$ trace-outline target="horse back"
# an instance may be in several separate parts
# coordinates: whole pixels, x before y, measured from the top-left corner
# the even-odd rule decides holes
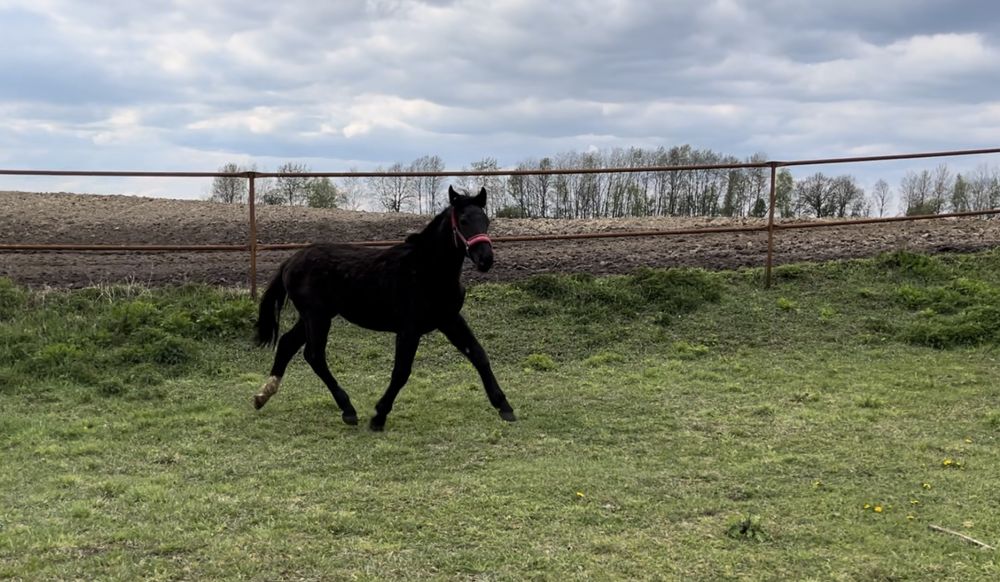
[[[341,315],[353,323],[370,329],[395,332],[415,328],[424,333],[438,327],[440,318],[459,312],[464,301],[464,289],[458,280],[450,281],[435,277],[422,262],[412,247],[406,243],[385,249],[344,244],[328,243],[309,246],[290,258],[283,268],[283,279],[290,298],[300,311],[320,312],[330,316]]]

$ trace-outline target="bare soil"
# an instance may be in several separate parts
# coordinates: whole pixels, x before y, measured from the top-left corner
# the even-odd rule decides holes
[[[247,206],[140,197],[46,193],[0,192],[0,243],[103,244],[245,244],[249,237]],[[766,233],[756,232],[513,243],[496,243],[496,266],[486,275],[467,269],[466,278],[472,281],[504,281],[541,273],[622,274],[643,267],[699,266],[713,270],[763,266],[766,254]],[[249,276],[248,252],[193,252],[177,253],[0,251],[0,276],[31,287],[79,287],[102,283],[133,282],[156,285],[196,282],[245,287]],[[1000,246],[1000,219],[943,219],[928,221],[778,231],[775,244],[775,264],[874,256],[880,252],[903,249],[937,252],[969,252]],[[423,227],[429,216],[258,205],[258,240],[263,243],[341,242],[400,239]],[[650,217],[594,220],[493,219],[491,236],[504,236],[675,229],[762,224],[748,219]],[[258,283],[265,283],[291,251],[261,251],[258,256]]]

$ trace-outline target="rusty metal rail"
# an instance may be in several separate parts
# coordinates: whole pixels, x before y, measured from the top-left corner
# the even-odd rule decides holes
[[[656,237],[713,234],[762,232],[769,230],[769,223],[757,225],[734,227],[708,227],[677,229],[616,231],[587,233],[570,233],[535,235],[518,235],[490,237],[494,243],[536,242],[566,240]],[[249,245],[155,245],[131,244],[44,244],[0,243],[0,251],[78,252],[238,252],[251,250]],[[1000,209],[978,211],[863,219],[827,220],[801,222],[773,223],[774,230],[785,230],[838,227],[884,223],[970,217],[1000,214]],[[296,250],[310,246],[313,242],[291,243],[258,243],[255,248],[260,251]],[[384,239],[380,240],[346,241],[342,243],[360,246],[385,247],[403,243],[403,239]]]
[[[38,244],[0,243],[0,251],[96,252],[234,252],[251,250],[249,245],[128,245],[106,244]],[[625,238],[671,236],[747,232],[759,232],[767,229],[766,225],[740,227],[713,227],[686,229],[625,231],[591,233],[572,233],[537,235],[522,235],[491,237],[493,243],[507,243],[610,238]],[[262,251],[295,250],[310,246],[311,242],[295,243],[258,243],[255,248]],[[346,241],[344,243],[361,246],[386,247],[402,243],[402,239],[388,240]]]
[[[512,169],[483,171],[399,172],[315,172],[293,173],[267,172],[169,172],[135,171],[35,170],[0,169],[0,175],[38,176],[191,178],[240,177],[248,179],[248,243],[243,245],[132,245],[70,244],[0,244],[0,251],[21,252],[41,251],[100,252],[250,252],[249,284],[252,296],[257,296],[257,253],[262,250],[291,250],[305,247],[310,243],[259,243],[257,234],[255,182],[257,178],[290,177],[347,178],[352,177],[431,177],[601,174],[606,173],[645,173],[762,168],[770,168],[769,212],[766,224],[740,227],[711,227],[687,229],[628,231],[497,237],[495,241],[500,243],[611,238],[673,236],[729,233],[766,232],[768,240],[765,267],[765,285],[770,287],[775,233],[779,230],[834,227],[1000,214],[1000,209],[943,214],[829,221],[778,223],[774,218],[776,203],[776,172],[779,167],[857,163],[994,154],[1000,154],[1000,147],[964,150],[782,161],[768,161],[721,164],[658,166],[611,168]],[[387,246],[401,242],[397,240],[359,241],[353,243],[367,246]]]
[[[824,221],[808,222],[796,222],[780,224],[776,224],[775,228],[783,230],[817,228],[875,224],[884,223],[918,221],[940,219],[970,217],[1000,214],[1000,209],[989,209],[991,210],[973,211],[927,215],[919,215],[892,217]]]
[[[0,251],[11,251],[26,252],[30,251],[45,252],[233,252],[249,250],[249,245],[157,245],[131,244],[58,244],[2,243],[0,247]]]

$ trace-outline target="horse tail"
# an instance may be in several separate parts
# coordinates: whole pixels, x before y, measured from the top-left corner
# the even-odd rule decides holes
[[[257,330],[256,337],[257,344],[262,347],[276,344],[279,337],[280,313],[286,299],[286,291],[283,280],[283,267],[273,279],[265,291],[260,302],[258,320],[256,326]]]

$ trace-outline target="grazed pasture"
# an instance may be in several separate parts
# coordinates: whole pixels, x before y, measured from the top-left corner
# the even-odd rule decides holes
[[[27,579],[698,579],[993,580],[1000,572],[996,553],[928,528],[937,524],[995,546],[1000,539],[998,500],[1000,413],[1000,252],[934,257],[899,253],[865,261],[781,267],[773,289],[760,290],[760,272],[644,271],[628,277],[548,276],[472,287],[466,309],[521,420],[511,426],[495,417],[470,366],[439,336],[425,342],[385,434],[343,425],[326,390],[300,359],[268,407],[256,413],[249,401],[270,364],[270,354],[249,345],[253,305],[243,294],[204,287],[154,289],[114,286],[71,291],[29,291],[0,282],[0,578]],[[389,380],[392,338],[337,323],[331,335],[330,364],[364,416]]]

